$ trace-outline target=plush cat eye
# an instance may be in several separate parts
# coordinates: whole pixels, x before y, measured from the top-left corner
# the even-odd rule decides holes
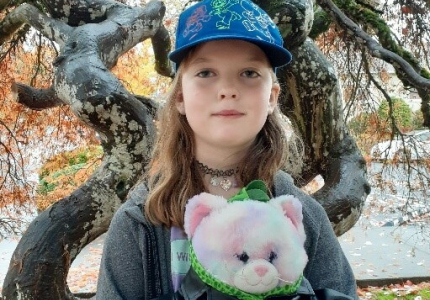
[[[277,258],[277,254],[275,252],[271,251],[269,255],[269,262],[271,263]]]
[[[245,263],[249,260],[249,257],[247,253],[245,252],[241,253],[243,254],[236,254],[236,257],[241,261]]]

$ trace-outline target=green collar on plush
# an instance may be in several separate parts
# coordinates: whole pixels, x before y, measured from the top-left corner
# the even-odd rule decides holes
[[[263,181],[259,180],[255,180],[250,182],[247,186],[243,188],[234,196],[229,199],[228,198],[228,202],[239,201],[247,200],[249,199],[256,200],[264,202],[266,202],[270,200],[269,196],[267,194],[267,189],[266,185]]]
[[[190,255],[191,265],[194,270],[201,280],[208,285],[221,292],[228,295],[236,297],[242,300],[262,300],[270,296],[274,296],[289,295],[295,293],[300,285],[303,277],[301,274],[300,278],[296,282],[291,285],[287,285],[282,287],[277,287],[270,291],[260,294],[253,294],[245,292],[239,289],[229,285],[217,279],[204,268],[198,260],[196,256],[193,248],[190,243]]]

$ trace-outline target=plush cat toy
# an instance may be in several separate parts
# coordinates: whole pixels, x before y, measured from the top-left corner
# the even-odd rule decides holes
[[[202,281],[216,289],[240,299],[261,299],[273,295],[285,295],[294,293],[300,284],[304,268],[307,262],[307,256],[303,246],[306,239],[302,222],[302,207],[300,201],[292,196],[281,196],[270,200],[264,192],[248,187],[248,191],[242,190],[241,194],[228,201],[224,198],[206,193],[202,193],[190,199],[186,207],[184,229],[191,243],[190,255],[192,267]],[[259,298],[248,297],[259,294]]]

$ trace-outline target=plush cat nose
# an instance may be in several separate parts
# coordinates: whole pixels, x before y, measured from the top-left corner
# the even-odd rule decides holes
[[[261,277],[263,277],[268,271],[267,267],[265,266],[255,266],[254,269],[257,274]]]

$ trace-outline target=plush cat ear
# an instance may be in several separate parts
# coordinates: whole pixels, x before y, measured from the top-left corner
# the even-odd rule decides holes
[[[294,226],[297,230],[304,243],[306,237],[303,224],[303,220],[302,205],[300,201],[295,197],[291,195],[287,195],[285,196],[281,196],[271,200],[275,203],[280,206],[285,216],[289,218]]]
[[[193,236],[196,229],[203,219],[209,215],[214,211],[227,205],[227,200],[222,197],[213,195],[208,193],[202,193],[195,196],[189,200],[185,208],[184,224],[184,228],[187,235],[190,240]]]

